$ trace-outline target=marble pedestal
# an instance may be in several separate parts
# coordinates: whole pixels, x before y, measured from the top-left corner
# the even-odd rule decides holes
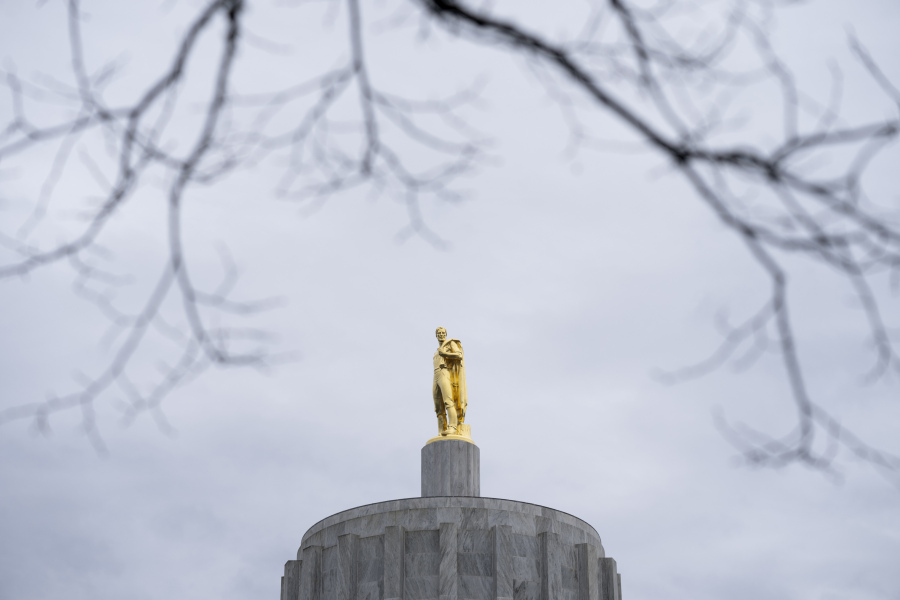
[[[421,449],[421,497],[450,496],[480,496],[480,450],[475,444],[468,441],[450,440],[431,441]]]

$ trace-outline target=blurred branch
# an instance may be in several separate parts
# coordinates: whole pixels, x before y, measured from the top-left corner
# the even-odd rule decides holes
[[[674,36],[661,34],[665,9],[638,10],[625,0],[609,0],[608,7],[632,56],[624,59],[612,43],[605,45],[592,41],[569,47],[552,42],[519,26],[454,0],[418,0],[423,9],[453,33],[489,45],[500,45],[550,67],[600,108],[632,130],[633,134],[667,158],[719,218],[743,243],[772,283],[769,299],[751,318],[726,332],[723,342],[706,360],[661,378],[673,382],[703,375],[725,364],[744,342],[755,339],[759,347],[766,347],[767,329],[771,324],[797,415],[797,434],[778,439],[730,428],[726,437],[754,464],[776,466],[797,462],[826,472],[833,468],[833,446],[839,444],[892,479],[900,482],[900,458],[865,444],[858,435],[841,426],[810,398],[789,309],[789,279],[782,254],[799,254],[826,265],[847,280],[862,305],[876,353],[870,379],[882,377],[889,371],[900,374],[900,353],[885,321],[883,305],[872,291],[868,277],[883,271],[896,272],[900,266],[900,228],[897,221],[875,211],[865,200],[859,182],[871,158],[887,144],[895,141],[900,127],[899,117],[834,129],[835,117],[821,118],[816,128],[802,133],[797,115],[800,103],[794,78],[775,54],[761,28],[735,10],[727,25],[731,36],[743,29],[756,46],[764,72],[778,84],[783,98],[783,138],[768,150],[747,144],[721,147],[710,142],[710,127],[704,122],[696,129],[669,99],[673,89],[685,87],[686,71],[696,78],[708,70],[711,83],[718,78],[727,43],[714,44],[711,52],[695,52],[674,42]],[[722,183],[727,180],[748,181],[766,194],[780,218],[762,220],[742,209],[742,202]],[[800,160],[834,151],[855,153],[846,170],[838,176],[815,177],[803,171]],[[600,73],[636,73],[628,79],[637,91],[649,93],[650,105],[626,102],[606,85]],[[858,44],[855,51],[881,86],[895,102],[899,95]],[[594,72],[577,55],[587,47],[592,58],[603,55],[612,65]],[[833,442],[822,452],[814,445],[817,432]],[[738,75],[723,80],[722,86],[734,86]]]
[[[419,205],[424,197],[455,201],[452,182],[472,169],[480,155],[480,143],[457,112],[478,97],[474,88],[437,101],[420,101],[379,90],[371,79],[366,61],[361,5],[357,0],[347,0],[349,63],[275,93],[243,96],[230,89],[229,82],[242,38],[243,0],[211,0],[188,27],[169,66],[131,105],[109,107],[98,93],[116,69],[110,65],[91,75],[84,60],[79,1],[68,1],[69,42],[75,88],[53,81],[46,86],[23,82],[12,72],[6,72],[6,83],[13,99],[14,116],[0,136],[0,165],[41,145],[58,144],[56,155],[32,212],[15,237],[0,237],[0,242],[18,258],[0,267],[0,278],[20,277],[57,263],[68,264],[76,274],[74,289],[79,296],[93,303],[112,326],[104,339],[115,344],[112,360],[96,378],[82,378],[82,387],[69,395],[9,407],[0,411],[0,422],[32,417],[40,430],[47,431],[51,414],[81,406],[84,428],[99,451],[104,447],[94,420],[94,401],[115,388],[127,398],[121,405],[125,423],[146,411],[168,432],[159,404],[180,382],[209,366],[248,366],[263,368],[276,359],[264,349],[271,336],[251,328],[209,327],[210,312],[245,317],[274,306],[272,301],[244,302],[231,299],[236,273],[232,260],[224,255],[225,277],[216,290],[206,291],[194,284],[185,249],[184,203],[191,186],[207,184],[245,165],[250,167],[276,151],[287,150],[291,164],[279,187],[283,196],[320,202],[338,192],[370,183],[378,191],[401,194],[408,211],[409,225],[399,236],[416,235],[441,248],[445,243],[425,223]],[[124,205],[129,204],[151,170],[161,168],[171,176],[167,188],[167,257],[157,283],[136,314],[117,307],[119,280],[86,258]],[[84,148],[80,153],[95,177],[110,189],[78,234],[46,249],[27,240],[42,222],[60,177],[84,135],[96,132],[105,134],[117,156],[117,172],[111,185]],[[225,23],[215,75],[200,129],[186,154],[178,155],[164,149],[159,142],[178,100],[177,90],[187,76],[187,65],[197,53],[199,42],[217,23]],[[144,395],[127,373],[151,329],[179,348],[182,358],[162,371],[162,378]],[[50,126],[37,126],[26,116],[26,100],[58,102],[76,109],[76,116]],[[307,112],[298,112],[295,127],[274,135],[266,130],[280,112],[309,97],[316,98]],[[338,101],[355,89],[360,123],[344,127],[336,119]],[[225,110],[255,110],[249,131],[230,131]],[[419,124],[418,115],[438,115],[455,138]],[[429,167],[412,168],[409,157],[420,158],[424,150],[436,156]],[[187,328],[171,324],[162,309],[169,303],[181,307],[175,315]],[[351,150],[341,137],[342,131],[358,135],[358,150]],[[391,127],[393,136],[413,145],[412,152],[386,136]],[[234,345],[259,344],[250,351],[236,351]],[[276,47],[253,35],[252,44]]]
[[[94,418],[94,403],[104,395],[123,394],[122,413],[125,423],[146,412],[168,431],[160,402],[174,387],[211,365],[265,367],[273,361],[264,332],[236,325],[218,326],[216,318],[245,318],[273,304],[234,300],[236,267],[223,253],[223,281],[212,290],[202,289],[193,275],[182,208],[193,190],[273,157],[287,165],[275,192],[314,211],[340,192],[366,187],[372,194],[390,194],[404,204],[408,220],[398,239],[417,236],[441,249],[446,243],[424,218],[423,203],[459,201],[458,182],[483,163],[488,142],[466,122],[465,111],[481,97],[478,83],[439,100],[407,98],[385,88],[372,65],[368,33],[418,24],[423,39],[435,23],[451,35],[527,58],[541,84],[558,104],[571,133],[569,153],[610,146],[586,126],[599,114],[625,128],[632,138],[622,142],[660,156],[745,248],[769,282],[757,311],[736,325],[723,325],[721,344],[697,364],[659,376],[670,383],[705,375],[727,364],[746,369],[768,350],[778,352],[797,426],[786,436],[771,436],[742,425],[721,425],[723,433],[751,464],[777,467],[797,462],[833,475],[839,448],[897,480],[900,461],[837,422],[811,395],[794,326],[789,261],[795,257],[822,265],[845,282],[860,305],[873,355],[868,381],[900,375],[900,329],[894,320],[899,313],[878,285],[900,288],[900,218],[869,199],[863,181],[868,167],[900,133],[900,93],[856,37],[849,39],[853,52],[892,108],[889,116],[858,123],[841,115],[842,75],[833,67],[830,95],[824,105],[805,94],[769,39],[768,4],[737,0],[727,5],[704,6],[670,0],[647,6],[626,0],[596,2],[576,39],[556,41],[485,9],[458,0],[413,0],[367,29],[366,5],[357,0],[330,3],[329,20],[346,19],[341,33],[346,55],[318,73],[304,71],[277,92],[239,94],[230,83],[241,49],[249,46],[284,55],[287,47],[246,31],[243,0],[211,0],[193,17],[164,71],[144,86],[131,104],[110,106],[102,92],[121,69],[114,61],[92,72],[84,57],[79,0],[69,0],[67,15],[73,85],[42,76],[26,82],[10,67],[2,73],[13,113],[0,132],[0,167],[39,149],[49,149],[48,170],[26,220],[0,240],[13,259],[0,266],[0,278],[20,278],[53,265],[67,266],[75,275],[74,289],[109,321],[113,358],[97,376],[85,379],[73,393],[3,409],[0,422],[28,418],[45,431],[53,412],[81,408],[85,430],[98,449],[103,447]],[[100,240],[121,212],[152,179],[164,181],[166,208],[165,252],[158,275],[136,309],[123,309],[118,292],[141,278],[117,274],[101,264]],[[75,232],[50,245],[40,241],[56,191],[76,150],[104,194]],[[180,153],[164,140],[191,62],[198,55],[201,38],[215,49],[214,80],[208,85],[198,131],[179,136],[190,141]],[[780,117],[764,122],[769,141],[755,141],[747,129],[747,118],[731,108],[752,86],[766,84],[778,91]],[[142,388],[129,373],[152,332],[174,348],[178,360],[166,361],[158,380]],[[112,177],[95,162],[83,140],[102,135],[115,160]],[[49,125],[36,123],[29,113],[35,104],[64,107],[66,116]],[[679,18],[699,19],[703,10],[715,14],[689,34],[678,28]],[[732,60],[741,45],[754,55],[749,62]],[[833,169],[816,167],[827,159],[839,164]]]
[[[29,123],[21,107],[21,89],[16,78],[8,74],[7,80],[18,108],[0,149],[0,160],[6,160],[38,143],[59,139],[61,146],[32,215],[19,230],[18,237],[4,244],[22,258],[0,268],[0,277],[22,276],[65,259],[77,274],[75,289],[80,295],[94,303],[117,330],[127,332],[115,349],[112,360],[98,376],[86,379],[79,390],[41,402],[24,403],[0,411],[0,422],[31,417],[40,431],[47,431],[52,413],[80,407],[84,430],[99,452],[105,449],[95,421],[94,402],[117,383],[131,401],[123,414],[128,421],[142,410],[150,410],[159,423],[163,422],[158,405],[163,396],[204,364],[235,365],[260,365],[266,362],[265,352],[234,352],[227,346],[228,335],[215,334],[206,327],[201,306],[236,313],[249,311],[254,307],[228,299],[230,272],[223,287],[210,293],[197,289],[189,276],[183,241],[182,210],[184,194],[215,144],[217,124],[228,97],[228,83],[240,36],[240,17],[243,6],[241,0],[220,0],[209,3],[188,29],[169,68],[131,106],[112,109],[106,107],[95,92],[99,78],[88,75],[83,58],[78,0],[69,0],[69,27],[73,71],[76,77],[80,115],[66,124],[40,128]],[[98,239],[122,205],[130,200],[144,173],[151,165],[161,166],[176,174],[168,192],[168,257],[156,282],[138,313],[131,315],[116,308],[114,293],[96,289],[121,283],[122,278],[106,273],[86,259],[85,254],[97,247]],[[117,138],[118,169],[113,188],[76,237],[45,250],[26,244],[26,238],[39,223],[54,188],[80,133],[103,127]],[[187,65],[200,37],[218,16],[227,23],[212,93],[201,129],[189,153],[182,159],[165,152],[155,145],[171,111],[175,88],[185,74]],[[183,349],[181,361],[164,370],[162,380],[145,399],[138,393],[126,374],[151,327],[165,323],[160,313],[168,297],[178,296],[191,336],[170,338]],[[158,118],[150,118],[153,110],[159,110]]]

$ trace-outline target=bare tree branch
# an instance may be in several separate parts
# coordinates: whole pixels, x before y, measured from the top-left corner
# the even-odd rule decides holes
[[[722,345],[701,363],[659,378],[673,382],[706,374],[726,363],[740,346],[753,339],[760,348],[767,347],[767,327],[772,326],[797,414],[798,434],[776,439],[729,428],[727,437],[752,463],[778,466],[796,461],[827,472],[832,469],[835,445],[840,444],[890,478],[900,483],[899,458],[864,444],[857,435],[840,426],[810,397],[796,343],[788,302],[788,275],[777,253],[798,253],[828,265],[849,281],[866,315],[876,357],[869,379],[881,377],[890,369],[900,374],[900,356],[866,276],[880,269],[896,270],[900,256],[900,225],[874,212],[862,200],[858,181],[869,160],[886,144],[895,141],[900,127],[897,115],[888,120],[835,129],[836,117],[821,118],[816,129],[801,133],[797,113],[800,103],[793,76],[775,54],[761,28],[743,17],[730,20],[729,27],[743,27],[755,42],[765,71],[777,81],[783,95],[783,140],[768,152],[748,146],[718,148],[708,143],[709,124],[693,129],[668,99],[666,87],[677,87],[665,73],[708,70],[718,61],[722,47],[707,56],[681,48],[674,51],[672,38],[665,36],[663,45],[654,47],[643,26],[649,22],[655,31],[661,30],[661,11],[638,11],[624,0],[609,0],[609,5],[632,52],[637,69],[633,84],[649,93],[658,119],[643,113],[615,95],[591,69],[577,59],[577,48],[554,44],[511,23],[452,0],[418,0],[424,10],[455,34],[468,36],[477,42],[508,47],[512,52],[525,53],[559,73],[600,108],[616,117],[640,138],[667,157],[724,224],[740,238],[772,283],[770,298],[752,317],[726,332]],[[780,214],[778,224],[767,223],[746,213],[722,181],[740,176],[768,192]],[[801,159],[834,150],[855,152],[856,157],[840,176],[822,180],[803,173]],[[862,50],[856,52],[884,89],[896,99],[896,91]],[[827,436],[832,443],[823,453],[813,448],[817,431]],[[591,54],[603,53],[603,47],[591,41]]]
[[[769,350],[778,354],[797,424],[788,435],[775,436],[720,419],[720,429],[749,464],[777,467],[799,463],[837,477],[836,458],[841,448],[895,482],[900,481],[900,460],[839,423],[812,396],[794,326],[790,260],[796,258],[826,267],[854,293],[873,356],[868,382],[900,374],[900,333],[893,299],[880,292],[884,283],[900,290],[900,217],[890,201],[879,203],[867,195],[863,179],[870,165],[900,134],[900,92],[852,34],[849,47],[891,107],[889,116],[861,122],[842,116],[843,75],[833,66],[830,94],[823,104],[806,94],[768,36],[770,4],[739,0],[719,8],[669,0],[650,5],[623,0],[596,3],[575,39],[557,41],[462,0],[412,0],[368,27],[366,4],[353,0],[330,3],[328,20],[345,19],[346,55],[318,73],[305,71],[273,92],[240,94],[231,82],[243,43],[282,55],[287,49],[245,29],[243,0],[210,0],[191,20],[167,66],[128,105],[110,106],[102,91],[120,70],[115,62],[92,71],[85,58],[79,0],[68,0],[68,26],[73,85],[45,77],[25,82],[11,67],[2,72],[13,114],[0,132],[0,168],[38,148],[53,154],[29,215],[13,234],[0,234],[0,242],[13,258],[0,266],[0,278],[20,278],[52,265],[67,265],[75,275],[75,292],[92,302],[109,322],[113,360],[71,394],[4,409],[0,421],[31,418],[39,429],[47,429],[52,413],[79,407],[87,435],[99,450],[104,446],[94,422],[94,403],[104,395],[124,394],[121,410],[125,423],[147,412],[168,432],[160,403],[169,391],[209,366],[266,366],[272,362],[264,332],[232,324],[217,326],[217,317],[247,317],[273,304],[234,300],[236,269],[226,255],[222,282],[210,291],[198,285],[187,249],[190,232],[182,210],[194,190],[272,158],[286,166],[275,192],[313,212],[339,193],[358,188],[398,198],[406,208],[407,224],[396,237],[417,236],[441,249],[447,244],[423,217],[423,202],[456,202],[463,196],[457,184],[485,160],[488,141],[465,120],[465,110],[477,103],[481,88],[478,83],[439,100],[405,97],[385,87],[373,65],[368,34],[415,24],[426,38],[435,25],[453,36],[527,59],[540,83],[560,108],[571,135],[567,154],[625,145],[661,158],[667,170],[686,181],[699,199],[744,246],[769,284],[757,309],[735,325],[722,324],[722,341],[703,361],[658,377],[669,384],[701,376],[727,365],[744,370]],[[137,309],[124,309],[117,293],[130,280],[106,268],[93,253],[117,216],[152,179],[163,175],[167,210],[165,255],[159,275]],[[76,151],[105,194],[74,232],[52,245],[40,240],[55,192]],[[162,141],[201,40],[215,40],[215,78],[207,90],[199,129],[181,153]],[[747,116],[732,108],[755,85],[768,85],[780,102],[780,117],[767,121],[765,142],[747,134]],[[151,332],[177,349],[152,386],[136,383],[128,372]],[[602,139],[586,124],[599,114],[626,128],[632,138],[617,143]],[[112,176],[97,165],[83,140],[101,135],[116,158]],[[48,125],[32,121],[30,109],[35,103],[64,107],[66,116]],[[717,15],[688,35],[678,30],[678,18],[700,18],[706,10]],[[742,44],[753,60],[733,60]]]

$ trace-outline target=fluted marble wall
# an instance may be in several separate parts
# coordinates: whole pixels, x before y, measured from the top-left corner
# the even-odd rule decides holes
[[[288,561],[282,581],[281,600],[621,600],[621,591],[615,561],[606,557],[599,536],[591,526],[572,515],[537,505],[499,499],[449,496],[398,500],[359,507],[331,516],[313,526],[304,536],[296,560]]]

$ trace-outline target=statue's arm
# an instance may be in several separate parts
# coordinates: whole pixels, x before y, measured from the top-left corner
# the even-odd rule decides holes
[[[462,353],[458,350],[458,346],[452,342],[446,346],[441,346],[438,351],[441,356],[449,358],[462,359]]]

